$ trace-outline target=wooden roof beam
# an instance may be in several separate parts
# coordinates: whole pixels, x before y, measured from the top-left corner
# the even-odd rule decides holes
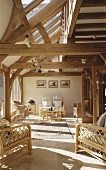
[[[91,68],[93,66],[97,66],[98,64],[98,63],[94,61],[93,60],[91,64],[91,61],[89,61],[85,64],[80,63],[82,62],[78,63],[73,62],[75,63],[71,62],[45,62],[47,63],[43,62],[39,62],[39,66],[40,65],[42,69],[56,69],[71,68],[75,68],[73,67],[82,68]],[[26,69],[31,68],[29,67],[33,64],[31,63],[20,62],[18,63],[17,63],[9,67],[11,69]]]
[[[26,73],[22,76],[25,77],[52,77],[50,76],[55,77],[57,77],[60,76],[58,77],[63,76],[82,76],[80,75],[84,73],[82,72],[52,72],[54,73],[50,72],[41,74],[42,73],[38,73],[28,72],[30,73]]]
[[[70,44],[33,44],[32,43],[31,48],[29,48],[24,44],[0,44],[0,54],[4,54],[11,55],[15,57],[15,55],[18,56],[16,55],[23,56],[35,56],[39,55],[37,56],[43,55],[47,56],[52,55],[99,55],[101,53],[106,53],[106,47],[100,48],[98,47],[94,48],[92,44],[92,46],[87,44],[88,45],[76,44],[75,46]]]

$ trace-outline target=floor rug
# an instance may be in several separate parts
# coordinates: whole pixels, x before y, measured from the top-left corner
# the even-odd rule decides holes
[[[38,122],[38,123],[36,122],[32,125],[31,124],[32,136],[33,141],[35,139],[42,139],[40,140],[47,139],[72,139],[73,137],[72,133],[70,131],[66,122]]]

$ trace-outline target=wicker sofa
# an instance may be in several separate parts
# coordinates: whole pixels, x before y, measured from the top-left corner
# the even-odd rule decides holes
[[[27,149],[28,149],[30,153],[32,151],[31,136],[31,130],[30,125],[26,124],[16,125],[11,126],[7,120],[6,119],[2,119],[2,121],[0,121],[0,162],[1,162],[5,160],[7,156],[9,156],[13,153],[15,154],[16,153],[22,149],[26,148]]]
[[[106,127],[95,126],[95,125],[81,123],[76,126],[76,142],[75,151],[76,153],[83,150],[84,151],[85,151],[95,156],[104,160],[106,160]]]

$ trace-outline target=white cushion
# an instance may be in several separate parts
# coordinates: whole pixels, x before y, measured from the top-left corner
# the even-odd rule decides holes
[[[53,101],[54,107],[57,108],[61,108],[62,106],[62,101]]]
[[[49,101],[42,101],[42,105],[45,107],[47,107],[47,102]]]
[[[52,107],[52,100],[48,100],[47,102],[47,106],[50,107]]]
[[[97,122],[97,126],[105,127],[103,126],[105,126],[106,116],[106,112],[102,114],[99,118]]]
[[[43,102],[42,100],[42,105],[45,107],[52,107],[52,100],[48,100],[46,101],[45,99]]]

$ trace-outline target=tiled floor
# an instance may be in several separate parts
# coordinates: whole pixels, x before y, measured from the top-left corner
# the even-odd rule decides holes
[[[74,118],[65,118],[61,120],[63,121],[67,121],[69,128],[74,137],[74,138],[66,139],[47,139],[49,138],[42,140],[34,140],[32,141],[33,149],[32,155],[27,152],[24,152],[20,153],[10,161],[1,166],[1,169],[16,170],[62,170],[104,170],[106,169],[106,165],[104,162],[100,161],[86,153],[79,154],[75,154],[74,150],[75,150],[75,126],[77,123],[76,119]],[[41,122],[43,121],[41,117],[40,119],[39,116],[30,116],[28,120],[30,123],[34,120],[34,122]],[[81,121],[80,118],[79,121]]]

